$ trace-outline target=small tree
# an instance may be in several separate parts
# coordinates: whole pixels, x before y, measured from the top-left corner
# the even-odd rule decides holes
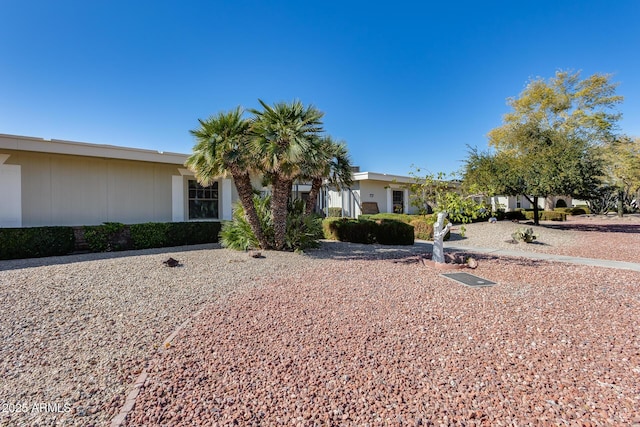
[[[427,172],[423,177],[420,168],[412,166],[415,169],[408,174],[414,179],[414,183],[409,184],[410,198],[410,203],[418,209],[420,214],[425,215],[431,212],[446,212],[451,221],[459,223],[468,223],[487,210],[484,203],[475,201],[471,195],[465,193],[460,181],[452,175],[447,180],[447,175],[441,172],[435,175]]]

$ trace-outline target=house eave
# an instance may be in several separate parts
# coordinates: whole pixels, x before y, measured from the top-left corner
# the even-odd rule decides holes
[[[71,141],[53,139],[49,140],[41,138],[20,136],[4,134],[0,134],[0,149],[34,152],[93,157],[161,163],[183,165],[187,159],[189,155],[179,153],[165,152],[134,148],[109,145],[93,144]]]

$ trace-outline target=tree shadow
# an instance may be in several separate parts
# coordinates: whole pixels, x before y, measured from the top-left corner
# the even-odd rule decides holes
[[[432,251],[432,243],[424,241],[417,241],[411,246],[406,245],[402,246],[398,246],[374,244],[365,244],[324,240],[321,243],[321,248],[306,250],[304,255],[314,259],[353,260],[395,260],[408,263],[412,263],[411,259],[417,260],[417,255],[423,255]]]
[[[540,225],[546,228],[560,230],[582,231],[589,232],[597,232],[606,233],[610,232],[619,233],[623,233],[640,234],[640,224],[622,224],[618,223],[614,224],[593,224],[564,222],[562,223]]]

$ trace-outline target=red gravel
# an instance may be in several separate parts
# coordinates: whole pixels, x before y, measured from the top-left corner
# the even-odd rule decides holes
[[[154,358],[148,368],[149,376],[126,425],[364,425],[630,425],[640,420],[640,273],[636,272],[516,259],[481,257],[479,267],[471,273],[499,283],[491,288],[469,288],[446,279],[408,255],[394,259],[325,259],[313,253],[293,260],[310,263],[304,277],[274,279],[213,305],[180,334],[170,350]]]

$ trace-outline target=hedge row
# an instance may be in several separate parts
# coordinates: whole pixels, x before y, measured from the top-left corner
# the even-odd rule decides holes
[[[534,220],[534,210],[521,210],[519,209],[514,211],[504,212],[504,218],[508,220]],[[539,220],[546,221],[565,221],[568,214],[562,211],[558,210],[551,211],[539,210]],[[496,218],[500,220],[502,218],[498,217]]]
[[[221,226],[220,222],[178,222],[174,223],[149,223],[126,225],[119,223],[107,223],[96,226],[83,226],[80,240],[84,241],[91,252],[117,251],[122,250],[177,246],[217,242]],[[33,227],[31,228],[0,228],[0,259],[14,259],[66,255],[78,250],[78,242],[75,237],[73,227]]]
[[[0,228],[0,259],[7,259],[30,258],[63,255],[73,252],[75,245],[75,239],[72,227],[34,227],[32,228]]]
[[[414,241],[414,231],[413,226],[400,221],[385,219],[375,221],[364,219],[334,218],[327,218],[323,220],[323,232],[326,239],[365,244],[378,243],[386,245],[413,245]]]
[[[590,209],[586,206],[575,206],[577,207],[558,208],[554,209],[554,211],[566,213],[568,215],[586,215],[590,214]]]
[[[390,219],[404,222],[414,227],[414,239],[433,241],[433,225],[436,219],[435,215],[413,215],[405,214],[383,213],[378,214],[360,215],[358,219],[375,220]],[[449,240],[450,236],[450,231],[445,235],[444,240]],[[446,218],[445,220],[445,224],[449,222]]]

